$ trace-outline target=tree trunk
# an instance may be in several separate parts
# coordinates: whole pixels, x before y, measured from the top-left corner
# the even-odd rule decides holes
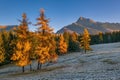
[[[38,61],[37,71],[38,69],[39,71],[39,65],[40,65]]]
[[[38,62],[37,70],[41,69],[42,65],[42,64]]]
[[[86,53],[86,48],[85,50],[85,55]]]
[[[24,67],[23,65],[22,70],[24,73]]]
[[[30,63],[30,71],[32,71],[32,65]]]
[[[42,67],[42,64],[40,64],[40,71]]]

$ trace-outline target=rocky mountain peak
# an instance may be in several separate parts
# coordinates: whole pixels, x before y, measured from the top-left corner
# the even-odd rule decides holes
[[[97,23],[93,20],[88,18],[82,17],[81,17],[75,22],[79,24],[88,23]]]

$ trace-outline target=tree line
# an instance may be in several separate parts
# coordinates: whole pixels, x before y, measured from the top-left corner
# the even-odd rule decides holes
[[[109,32],[103,33],[99,32],[101,33],[94,35],[90,35],[91,39],[90,45],[91,43],[91,45],[96,44],[108,43],[119,42],[120,42],[120,31],[112,31],[114,32]]]

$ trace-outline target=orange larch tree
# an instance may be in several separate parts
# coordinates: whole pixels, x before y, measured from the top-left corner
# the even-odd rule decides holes
[[[14,48],[14,53],[11,58],[11,60],[15,61],[16,65],[21,66],[24,73],[24,66],[25,66],[31,63],[30,59],[30,55],[29,52],[31,48],[31,44],[28,38],[27,39],[28,35],[29,31],[28,32],[28,27],[27,18],[25,13],[23,13],[21,23],[15,31],[17,36],[16,45],[15,50]]]
[[[64,38],[62,34],[59,36],[58,45],[57,51],[59,54],[63,54],[67,53],[67,47],[68,49],[67,43],[66,43]]]
[[[90,45],[91,38],[90,38],[88,30],[87,30],[85,27],[84,32],[81,38],[80,45],[80,46],[83,50],[84,48],[85,54],[87,50],[91,50]]]
[[[52,61],[57,59],[57,54],[56,56],[55,50],[56,46],[54,45],[56,45],[53,33],[53,29],[50,28],[48,24],[49,20],[48,22],[48,19],[45,19],[44,10],[45,9],[41,9],[40,13],[41,12],[39,19],[38,17],[37,19],[38,21],[36,25],[39,25],[37,36],[39,44],[38,45],[36,48],[36,52],[38,61],[38,65],[37,69],[41,68],[39,69],[41,69],[42,64],[46,63],[47,62]]]
[[[78,34],[75,32],[74,32],[70,34],[69,43],[68,50],[71,52],[81,51],[80,50],[78,38]]]

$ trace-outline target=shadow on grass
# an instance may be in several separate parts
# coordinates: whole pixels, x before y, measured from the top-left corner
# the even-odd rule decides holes
[[[44,68],[40,70],[25,71],[24,73],[20,72],[20,73],[9,74],[10,77],[14,77],[26,75],[31,74],[36,74],[41,73],[48,72],[60,69],[67,67],[68,66],[54,66],[56,67],[52,67]]]
[[[14,64],[8,64],[0,66],[0,69],[5,69],[3,68],[14,66]]]

